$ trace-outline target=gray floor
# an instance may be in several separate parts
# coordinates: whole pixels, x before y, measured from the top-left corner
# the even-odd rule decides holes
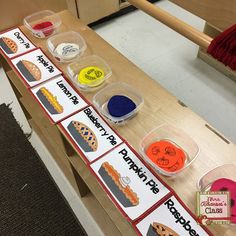
[[[147,73],[151,77],[166,88],[225,135],[228,138],[236,143],[236,83],[226,77],[196,58],[197,46],[160,23],[140,11],[136,11],[111,21],[96,28],[96,32],[123,54]],[[61,171],[53,160],[45,147],[34,132],[31,139],[32,144],[38,151],[44,162],[79,219],[89,235],[102,235],[101,231],[93,221]],[[0,103],[10,103],[17,120],[23,125],[25,132],[30,132],[30,128],[21,110],[8,81],[0,67]],[[204,22],[200,19],[184,11],[168,1],[161,1],[156,4],[165,9],[199,29],[203,28]]]
[[[196,57],[198,49],[197,46],[177,33],[144,13],[140,11],[136,11],[99,26],[95,28],[97,33],[155,80],[190,107],[194,111],[204,118],[213,126],[222,133],[229,139],[236,143],[236,83],[214,69]],[[155,4],[200,30],[204,28],[204,21],[168,1],[164,0]]]

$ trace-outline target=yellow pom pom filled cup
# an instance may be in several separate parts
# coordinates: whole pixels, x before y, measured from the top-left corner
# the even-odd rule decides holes
[[[100,68],[96,66],[88,66],[90,67],[86,67],[81,70],[78,76],[78,80],[80,84],[86,85],[91,87],[95,87],[103,83],[105,75],[104,71]]]
[[[82,57],[82,58],[68,65],[67,70],[67,72],[70,78],[76,87],[81,90],[86,91],[92,91],[97,89],[101,87],[100,86],[104,84],[105,80],[107,80],[112,74],[111,68],[108,65],[102,58],[96,55],[92,55],[90,56]]]

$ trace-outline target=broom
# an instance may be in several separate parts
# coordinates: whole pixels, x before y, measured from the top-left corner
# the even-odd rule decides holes
[[[236,25],[231,26],[230,28],[221,33],[215,38],[213,39],[207,35],[188,24],[179,19],[165,11],[155,6],[146,0],[128,0],[131,4],[140,9],[161,22],[174,30],[187,38],[201,47],[205,48],[209,54],[219,61],[223,63],[225,66],[229,66],[232,70],[236,70]]]

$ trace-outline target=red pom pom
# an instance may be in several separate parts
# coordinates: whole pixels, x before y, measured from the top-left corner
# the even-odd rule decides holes
[[[54,30],[53,24],[49,21],[45,21],[47,22],[43,22],[35,25],[33,27],[34,30],[41,30],[45,37],[46,37],[52,34]]]

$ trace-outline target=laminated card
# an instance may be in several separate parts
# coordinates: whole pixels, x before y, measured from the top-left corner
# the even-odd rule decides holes
[[[52,122],[56,123],[60,121],[79,110],[87,106],[86,102],[62,76],[59,76],[55,78],[37,86],[31,89],[31,91],[37,100],[50,118]]]
[[[73,142],[76,148],[85,158],[86,162],[91,162],[98,158],[102,155],[114,148],[122,142],[121,138],[117,135],[114,131],[98,114],[93,108],[94,107],[90,106],[61,122],[60,126],[65,130],[67,135]]]
[[[197,222],[184,205],[178,200],[176,196],[172,196],[166,200],[158,207],[154,210],[136,225],[136,230],[138,231],[139,235],[148,236],[170,235],[175,236],[203,236],[212,235],[208,230],[204,228],[197,224]]]
[[[61,74],[61,72],[39,48],[28,53],[16,58],[11,61],[13,65],[17,71],[19,75],[23,80],[23,81],[27,86],[28,87],[32,87],[56,76],[60,74]]]
[[[27,52],[35,48],[35,47],[30,41],[22,32],[19,28],[16,28],[0,33],[0,48],[3,53],[9,58],[12,58],[19,55]]]
[[[153,207],[171,192],[165,184],[156,176],[150,171],[128,145],[124,143],[98,160],[91,164],[91,167],[99,181],[113,200],[115,204],[128,219],[132,221],[138,218]]]

